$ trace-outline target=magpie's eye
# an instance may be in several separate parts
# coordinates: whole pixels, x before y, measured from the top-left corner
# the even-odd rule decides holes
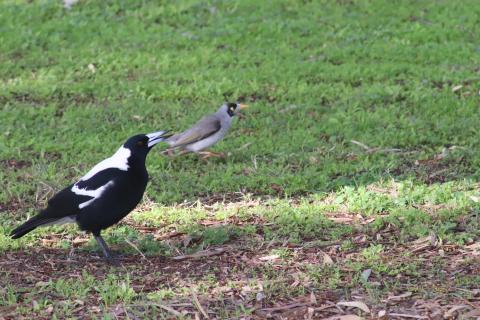
[[[140,146],[145,146],[145,141],[141,140],[137,142],[137,145]]]

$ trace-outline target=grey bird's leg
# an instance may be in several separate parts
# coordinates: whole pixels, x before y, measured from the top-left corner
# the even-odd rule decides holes
[[[209,151],[201,151],[197,153],[200,155],[201,155],[202,160],[207,161],[207,159],[212,157],[219,158],[225,158],[225,157],[224,153],[220,153]]]
[[[163,155],[165,155],[169,157],[173,157],[174,155],[174,150],[173,148],[170,148],[166,149],[160,152]]]
[[[95,239],[100,247],[101,247],[103,254],[108,263],[115,265],[119,265],[119,262],[112,253],[108,247],[106,243],[99,233],[98,235],[94,235]]]
[[[180,156],[190,152],[191,151],[185,150],[181,150],[179,153],[178,151],[175,155],[175,151],[174,148],[169,148],[167,149],[162,151],[161,154],[169,157]]]

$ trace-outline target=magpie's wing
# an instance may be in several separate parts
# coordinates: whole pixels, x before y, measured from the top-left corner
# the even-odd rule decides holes
[[[110,168],[98,172],[90,178],[86,180],[81,180],[76,183],[71,185],[54,195],[48,202],[48,206],[37,215],[33,217],[12,231],[10,235],[15,239],[20,237],[40,226],[59,222],[67,218],[68,222],[75,222],[75,216],[81,213],[81,210],[102,195],[103,192],[114,184],[114,177],[117,176],[119,169]]]
[[[89,190],[96,190],[101,187],[106,185],[120,175],[126,172],[117,168],[108,168],[98,172],[87,180],[79,180],[77,183],[73,184],[80,189]]]
[[[80,180],[77,182],[64,189],[58,193],[48,201],[49,209],[54,209],[49,211],[53,214],[57,213],[61,216],[66,216],[78,214],[85,205],[99,197],[107,187],[113,185],[114,177],[124,171],[122,171],[116,168],[108,168],[97,173],[87,180]]]
[[[78,195],[71,191],[74,184],[72,184],[59,192],[51,198],[48,202],[48,206],[46,212],[49,218],[60,218],[80,213],[79,205],[82,203],[91,199],[91,197],[83,195]]]
[[[44,225],[57,223],[65,218],[69,217],[72,223],[74,220],[74,216],[80,212],[79,204],[83,201],[88,201],[89,197],[82,196],[80,197],[76,196],[71,190],[73,184],[68,187],[55,194],[48,202],[48,206],[38,214],[32,217],[21,225],[14,229],[9,235],[14,239],[19,238],[38,227]]]
[[[176,137],[172,136],[171,140],[174,141],[172,147],[177,147],[194,143],[209,137],[217,132],[221,129],[221,123],[219,119],[213,115],[209,115],[211,116],[204,117],[193,126],[191,128],[180,134]]]

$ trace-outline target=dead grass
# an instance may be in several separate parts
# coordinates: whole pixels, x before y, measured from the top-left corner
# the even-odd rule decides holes
[[[204,318],[201,308],[212,320],[242,314],[245,319],[324,319],[353,319],[357,316],[387,319],[446,319],[475,314],[480,306],[480,295],[478,277],[480,273],[480,246],[476,243],[465,245],[446,245],[433,235],[406,243],[399,243],[395,228],[387,227],[376,234],[360,233],[334,243],[265,243],[259,233],[254,237],[240,238],[221,246],[215,246],[207,249],[218,253],[202,256],[202,252],[178,259],[155,256],[124,255],[121,268],[108,267],[97,255],[74,247],[70,250],[55,249],[44,247],[32,247],[27,250],[7,252],[0,257],[1,287],[14,286],[19,299],[15,305],[0,307],[0,312],[4,319],[17,319],[19,309],[29,310],[28,316],[48,320],[54,310],[66,302],[73,310],[70,316],[86,318],[107,313],[117,319],[129,319],[144,314],[182,315],[187,318]],[[98,293],[93,290],[81,302],[63,297],[52,291],[44,291],[48,284],[64,279],[77,279],[81,283],[86,273],[101,281],[112,273],[123,279],[127,277],[137,297],[128,304],[102,305]],[[166,288],[176,293],[172,296],[156,300],[148,298],[150,294]],[[47,299],[52,302],[39,310],[32,311],[32,302]],[[366,254],[364,250],[380,245],[384,248],[373,257]],[[351,245],[347,250],[341,246],[348,239]],[[254,238],[255,244],[245,245]],[[195,292],[198,304],[193,297],[191,292]]]

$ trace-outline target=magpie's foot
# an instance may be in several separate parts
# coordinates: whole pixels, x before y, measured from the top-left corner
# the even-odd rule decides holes
[[[104,256],[107,262],[112,265],[119,266],[120,262],[118,258],[118,255],[114,253],[110,250],[105,242],[102,237],[98,234],[94,236],[98,244],[102,250]]]
[[[111,255],[107,257],[105,257],[106,262],[111,265],[117,267],[121,266],[121,262],[119,258],[120,257],[115,255]]]
[[[109,250],[107,255],[104,256],[105,259],[107,263],[113,266],[117,266],[117,267],[121,265],[121,261],[122,255],[116,252]]]

